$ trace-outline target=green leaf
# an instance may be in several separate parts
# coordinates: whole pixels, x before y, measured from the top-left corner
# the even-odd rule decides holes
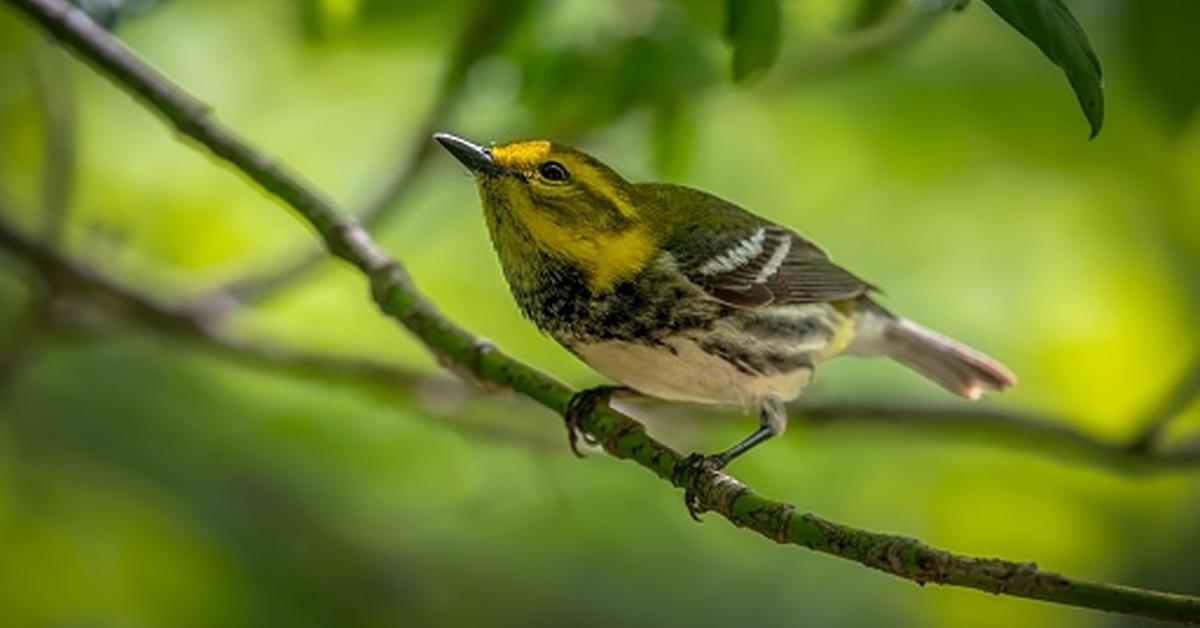
[[[733,50],[732,67],[733,80],[740,82],[762,75],[772,66],[778,56],[782,41],[781,8],[779,0],[726,0],[726,38]]]
[[[1036,45],[1048,58],[1065,72],[1091,128],[1090,138],[1094,138],[1100,131],[1104,117],[1104,102],[1102,84],[1102,72],[1099,60],[1093,50],[1086,34],[1061,0],[985,0],[992,10],[1019,32]]]

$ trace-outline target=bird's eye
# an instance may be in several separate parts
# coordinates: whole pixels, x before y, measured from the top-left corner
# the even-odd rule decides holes
[[[555,182],[563,182],[568,180],[570,175],[566,169],[561,163],[554,161],[548,161],[539,166],[538,171],[542,178],[548,181]]]

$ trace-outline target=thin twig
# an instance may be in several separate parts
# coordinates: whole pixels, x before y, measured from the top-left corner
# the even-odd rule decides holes
[[[407,139],[402,159],[405,167],[395,170],[357,213],[359,223],[366,229],[373,230],[382,227],[400,205],[400,201],[414,186],[434,153],[429,137],[444,126],[454,113],[463,94],[469,69],[482,57],[488,54],[503,41],[514,19],[514,12],[519,13],[523,3],[480,0],[460,31],[432,102],[416,132]],[[304,277],[328,259],[324,249],[313,248],[274,269],[237,279],[202,298],[213,303],[229,305],[233,303],[251,304],[262,301]]]
[[[89,267],[69,259],[55,249],[22,234],[4,219],[0,210],[0,247],[29,264],[43,278],[54,278],[59,292],[69,292],[83,297],[124,318],[135,320],[142,325],[162,333],[193,339],[223,354],[256,363],[282,368],[298,373],[381,384],[401,389],[413,387],[423,382],[423,376],[386,363],[371,360],[312,353],[237,338],[221,331],[204,310],[174,305],[154,298],[110,278]]]
[[[53,324],[52,319],[53,298],[48,286],[38,284],[43,278],[39,277],[31,281],[30,298],[25,310],[0,343],[0,395],[6,386],[42,345]]]
[[[32,62],[32,77],[42,117],[45,152],[41,180],[41,201],[42,233],[49,243],[56,244],[61,241],[69,213],[76,168],[77,138],[77,112],[75,91],[63,51],[54,42],[48,42],[35,56]]]
[[[1200,356],[1198,356],[1188,368],[1174,388],[1164,396],[1163,400],[1147,413],[1142,431],[1130,442],[1129,449],[1136,452],[1151,451],[1157,447],[1172,422],[1186,411],[1200,396]]]
[[[777,74],[781,79],[793,81],[797,79],[809,80],[825,77],[878,60],[914,44],[938,22],[943,13],[903,6],[894,10],[884,21],[841,38],[818,50],[811,51],[785,64]]]
[[[1156,442],[1150,447],[1136,449],[1121,441],[1104,439],[1078,429],[1068,417],[975,405],[925,404],[907,404],[889,401],[885,402],[834,402],[818,404],[804,404],[797,408],[798,418],[811,425],[827,425],[858,422],[872,422],[906,430],[916,427],[956,430],[966,435],[976,432],[984,432],[999,439],[1018,439],[1022,451],[1039,452],[1098,466],[1108,471],[1134,474],[1200,466],[1200,438],[1168,445]]]
[[[56,249],[24,235],[3,218],[8,206],[0,201],[0,248],[27,264],[36,275],[31,282],[47,284],[33,291],[35,295],[27,316],[6,341],[0,342],[0,386],[53,331],[64,327],[51,315],[56,300],[71,298],[97,306],[112,318],[131,321],[156,333],[183,340],[225,359],[308,378],[349,384],[364,390],[412,399],[426,412],[443,419],[435,423],[462,435],[489,442],[502,441],[543,448],[545,442],[526,432],[461,416],[457,406],[450,413],[445,403],[431,404],[429,398],[469,400],[471,392],[461,382],[439,375],[423,373],[382,361],[294,349],[257,340],[251,341],[222,330],[222,321],[213,319],[210,312],[187,305],[172,305],[104,275],[90,267],[70,259]]]
[[[5,0],[68,44],[100,70],[187,135],[242,172],[297,211],[320,235],[332,254],[356,267],[369,279],[374,299],[380,308],[407,328],[436,355],[483,380],[515,391],[562,415],[575,391],[544,374],[513,359],[448,320],[418,292],[401,266],[376,245],[363,229],[267,155],[254,148],[212,118],[201,103],[172,84],[82,14],[61,0]],[[797,514],[794,506],[762,498],[729,475],[687,465],[678,453],[649,437],[638,422],[613,410],[597,410],[581,418],[580,426],[615,457],[632,460],[694,496],[699,507],[717,512],[728,520],[777,542],[795,544],[850,560],[919,583],[933,582],[1077,606],[1177,621],[1200,623],[1200,598],[1072,579],[1041,571],[1033,564],[958,555],[929,547],[914,539],[865,531],[825,520],[811,514]]]

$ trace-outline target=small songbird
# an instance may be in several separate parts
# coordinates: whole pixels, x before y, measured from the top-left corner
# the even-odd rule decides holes
[[[1014,374],[990,357],[887,311],[872,299],[873,286],[832,262],[822,249],[796,233],[706,192],[669,184],[630,183],[600,161],[571,147],[546,141],[524,141],[486,147],[440,132],[433,137],[475,175],[490,235],[511,291],[523,313],[545,332],[593,368],[638,393],[667,400],[736,405],[759,410],[759,428],[720,454],[701,457],[706,465],[716,469],[786,428],[786,403],[798,397],[811,382],[815,366],[839,354],[888,356],[956,394],[975,401],[984,390],[1003,390],[1015,384]],[[574,448],[573,411],[607,401],[616,388],[602,387],[578,394],[566,417]]]

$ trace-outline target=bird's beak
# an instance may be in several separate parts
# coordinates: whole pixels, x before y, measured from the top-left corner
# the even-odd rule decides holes
[[[499,169],[490,151],[486,148],[454,135],[446,133],[436,133],[432,136],[450,153],[475,174],[493,174]]]

